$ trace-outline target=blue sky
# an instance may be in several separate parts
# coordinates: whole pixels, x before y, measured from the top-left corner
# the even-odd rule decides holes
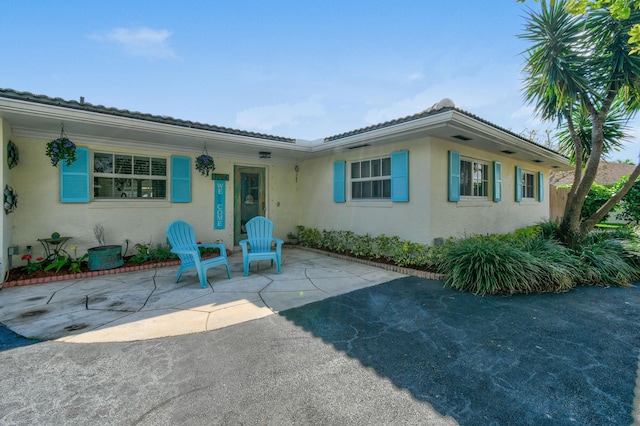
[[[275,135],[312,140],[420,112],[443,98],[451,98],[458,107],[517,133],[536,130],[540,136],[555,126],[536,121],[531,108],[523,103],[521,95],[523,56],[527,43],[516,36],[522,31],[526,7],[539,7],[533,0],[524,5],[513,0],[490,2],[453,0],[443,1],[263,1],[119,1],[5,0],[0,18],[0,43],[4,66],[0,67],[0,87],[67,99],[85,98],[85,102]],[[627,149],[611,157],[637,161],[640,144],[636,138],[626,144]],[[640,129],[634,128],[632,135],[640,137]]]

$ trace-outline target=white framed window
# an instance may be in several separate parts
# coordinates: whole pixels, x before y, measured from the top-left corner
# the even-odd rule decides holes
[[[167,199],[167,158],[100,152],[93,152],[93,199]]]
[[[522,170],[522,178],[521,182],[522,190],[522,198],[524,199],[535,200],[535,177],[534,173],[528,171]]]
[[[476,197],[487,198],[489,194],[489,164],[484,162],[464,158],[460,160],[460,196],[467,197]]]
[[[384,157],[375,159],[352,162],[350,167],[351,200],[391,200],[391,157]]]

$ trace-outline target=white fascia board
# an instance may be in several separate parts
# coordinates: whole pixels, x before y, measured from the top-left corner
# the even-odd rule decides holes
[[[517,152],[537,157],[548,161],[560,167],[570,167],[570,163],[567,158],[556,152],[526,140],[500,129],[458,112],[454,110],[453,122],[453,126],[469,133],[481,134],[488,139],[492,139],[505,146],[506,149],[511,149]]]
[[[388,142],[392,142],[399,139],[408,139],[413,135],[433,129],[444,125],[451,120],[453,111],[448,111],[443,113],[380,128],[359,133],[341,138],[334,141],[325,142],[321,140],[321,145],[312,146],[312,152],[316,153],[350,147],[365,143],[374,144]]]

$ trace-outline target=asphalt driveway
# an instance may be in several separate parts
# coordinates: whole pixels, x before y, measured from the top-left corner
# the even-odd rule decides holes
[[[584,287],[565,294],[506,297],[479,297],[443,288],[440,282],[407,277],[289,310],[268,317],[209,332],[139,342],[78,344],[29,341],[0,328],[0,387],[0,424],[326,424],[595,425],[627,425],[634,422],[634,396],[640,350],[640,286],[625,289]]]

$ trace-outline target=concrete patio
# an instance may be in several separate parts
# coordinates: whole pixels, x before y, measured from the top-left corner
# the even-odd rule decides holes
[[[288,248],[283,253],[282,273],[278,274],[269,261],[253,262],[248,278],[243,275],[241,251],[237,250],[229,259],[232,278],[228,280],[223,267],[211,268],[207,274],[209,286],[202,290],[195,271],[185,272],[179,283],[175,283],[177,266],[41,284],[6,288],[0,291],[0,322],[20,335],[31,338],[79,343],[136,341],[209,331],[268,316],[278,312],[406,276],[399,273],[335,258],[314,252]]]

